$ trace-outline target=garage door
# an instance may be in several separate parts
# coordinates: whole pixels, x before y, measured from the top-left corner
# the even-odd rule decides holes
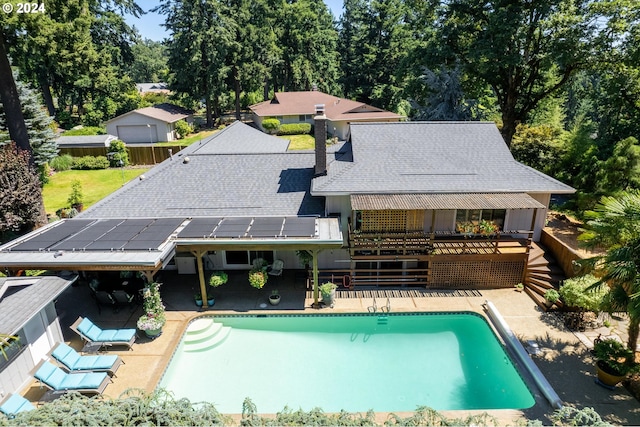
[[[118,138],[126,143],[143,143],[158,142],[157,130],[156,125],[122,125],[117,127]]]

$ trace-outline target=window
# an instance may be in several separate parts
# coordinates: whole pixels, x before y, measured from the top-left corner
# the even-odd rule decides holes
[[[21,337],[22,331],[16,335],[8,335],[0,334],[0,372],[7,367],[19,353],[21,353],[25,346]]]
[[[252,261],[257,258],[262,258],[272,265],[274,259],[274,255],[273,251],[225,251],[225,261],[226,265],[243,266],[247,266],[251,265]]]
[[[480,220],[483,220],[491,222],[497,225],[501,230],[503,226],[506,213],[506,210],[502,209],[485,209],[481,210],[477,209],[471,210],[459,210],[456,211],[456,224],[458,225],[464,223],[471,223],[476,226]]]

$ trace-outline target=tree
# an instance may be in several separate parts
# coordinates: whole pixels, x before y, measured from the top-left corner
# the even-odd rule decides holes
[[[622,194],[618,197],[603,196],[595,210],[587,213],[588,221],[588,230],[579,237],[587,247],[603,246],[607,248],[605,255],[590,258],[584,265],[597,271],[599,280],[593,287],[608,286],[609,289],[603,300],[608,312],[625,311],[629,317],[627,348],[636,350],[640,326],[640,191],[633,191]],[[635,362],[629,359],[629,363]]]
[[[540,102],[567,84],[576,72],[587,65],[598,30],[587,10],[588,0],[539,0],[533,1],[493,0],[482,2],[471,0],[454,0],[444,9],[437,39],[442,45],[434,48],[434,56],[445,62],[459,61],[468,75],[489,85],[497,98],[502,117],[501,133],[509,147],[518,124],[523,123]]]
[[[219,26],[220,20],[224,19],[219,2],[204,0],[168,0],[153,10],[166,16],[164,25],[171,35],[167,43],[169,73],[169,84],[171,89],[193,101],[203,100],[205,104],[207,127],[213,127],[214,109],[216,117],[220,115],[220,97],[227,91],[224,82],[226,70],[225,58],[227,53],[225,41],[231,37]]]
[[[42,199],[40,183],[36,172],[29,162],[30,154],[27,150],[20,149],[13,142],[0,147],[0,233],[11,232],[22,232],[27,231],[43,223],[44,211],[42,207]]]
[[[145,39],[145,40],[136,42],[131,48],[133,57],[133,61],[128,65],[124,67],[124,71],[133,81],[138,83],[149,82],[166,82],[168,75],[168,70],[166,54],[166,48],[161,42]]]
[[[17,73],[14,73],[14,78],[19,97],[31,149],[32,149],[34,162],[38,167],[41,167],[52,159],[57,156],[58,150],[53,129],[53,120],[47,113],[42,104],[38,93],[19,80]],[[0,146],[11,141],[8,131],[8,123],[4,108],[0,105]]]
[[[2,102],[5,115],[7,128],[12,140],[23,150],[31,151],[26,127],[23,115],[19,97],[5,45],[5,35],[0,27],[0,99]],[[33,161],[30,155],[28,160],[31,165]]]
[[[414,100],[412,107],[416,110],[415,117],[418,120],[429,120],[440,121],[447,120],[466,121],[480,118],[480,114],[477,108],[477,101],[466,99],[460,83],[461,75],[461,70],[457,67],[453,69],[448,69],[442,66],[437,71],[433,71],[427,68],[424,69],[424,73],[421,78],[427,88],[428,94],[423,100]]]

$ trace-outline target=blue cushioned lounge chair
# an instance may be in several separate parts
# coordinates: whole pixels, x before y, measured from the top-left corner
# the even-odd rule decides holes
[[[81,336],[83,340],[90,344],[97,344],[103,346],[124,345],[131,349],[136,337],[136,329],[102,329],[97,326],[87,318],[80,317],[69,327]]]
[[[20,412],[33,410],[35,407],[31,402],[22,396],[18,394],[10,394],[4,401],[0,402],[0,412],[4,413],[7,417],[12,418]]]
[[[107,372],[113,376],[119,367],[124,363],[121,357],[116,355],[81,355],[74,349],[65,343],[59,342],[48,354],[70,372]]]
[[[107,385],[111,382],[111,378],[107,372],[66,373],[61,369],[47,360],[43,360],[33,369],[32,374],[36,379],[49,388],[55,393],[64,393],[70,391],[76,391],[85,394],[102,394]]]

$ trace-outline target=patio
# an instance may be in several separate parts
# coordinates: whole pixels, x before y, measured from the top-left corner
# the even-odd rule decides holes
[[[392,312],[415,311],[456,311],[467,310],[483,313],[483,303],[488,300],[493,302],[521,342],[536,340],[543,351],[533,359],[566,405],[580,407],[591,406],[608,421],[615,424],[630,425],[640,424],[640,405],[621,385],[612,391],[594,385],[595,369],[587,347],[591,341],[583,334],[574,334],[566,329],[560,319],[552,313],[543,313],[526,294],[507,289],[474,291],[442,291],[419,289],[363,289],[356,291],[339,291],[334,308],[312,309],[312,294],[307,291],[305,276],[302,271],[286,270],[281,278],[271,279],[262,290],[249,287],[246,271],[229,272],[229,282],[214,290],[216,301],[214,306],[205,311],[195,305],[193,295],[199,288],[197,275],[180,275],[173,271],[162,271],[157,280],[163,284],[161,291],[167,310],[167,322],[160,337],[152,341],[141,334],[131,351],[118,347],[108,353],[121,355],[125,362],[106,389],[105,396],[116,397],[131,387],[153,390],[160,379],[189,321],[204,313],[308,312],[313,313],[368,312],[375,296],[378,307],[387,303],[387,297]],[[134,327],[142,309],[136,305],[120,307],[117,311],[103,306],[100,313],[87,285],[80,285],[66,289],[56,303],[66,341],[77,350],[83,347],[79,339],[68,327],[80,316],[85,316],[104,328]],[[544,416],[553,410],[528,377],[524,376],[536,398],[536,406],[523,411],[492,411],[504,424],[511,423],[521,415],[550,424]],[[22,393],[32,401],[49,400],[50,396],[35,382]],[[273,289],[277,289],[282,297],[279,306],[269,306],[268,297]],[[378,417],[381,422],[387,418],[382,412]]]

